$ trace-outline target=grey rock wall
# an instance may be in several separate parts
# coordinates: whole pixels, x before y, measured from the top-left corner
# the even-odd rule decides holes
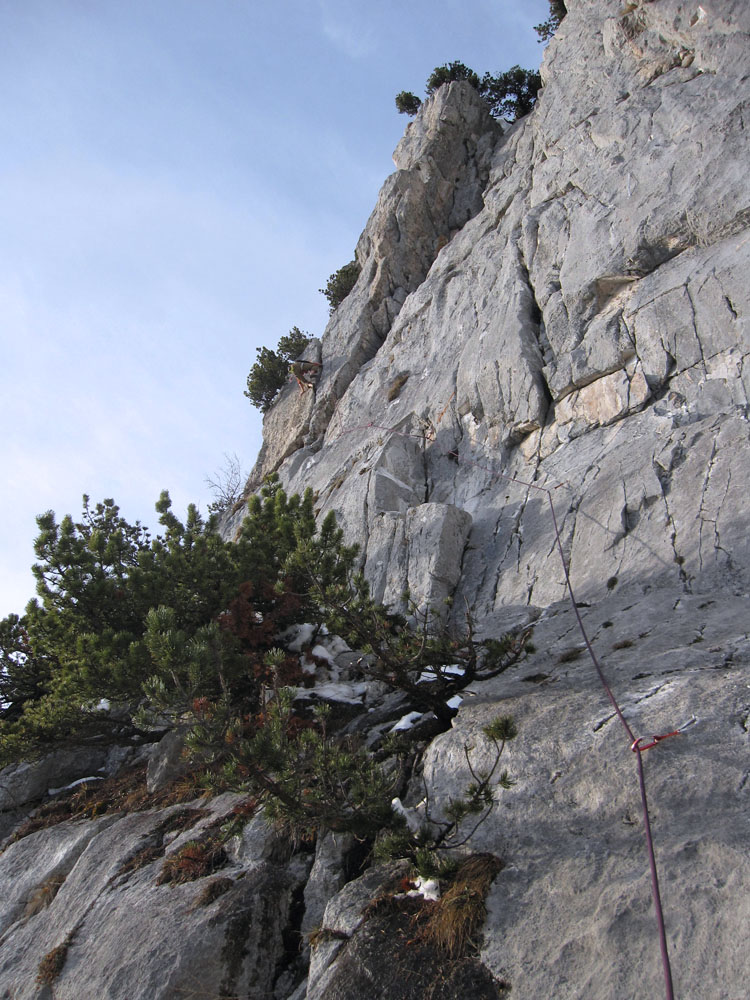
[[[645,754],[677,996],[729,1000],[745,996],[749,967],[745,925],[750,871],[747,867],[748,684],[750,431],[745,363],[749,352],[750,190],[747,180],[750,79],[750,9],[741,1],[569,0],[567,16],[544,54],[542,95],[534,112],[505,132],[474,140],[490,156],[487,181],[447,242],[410,285],[391,316],[387,290],[371,283],[370,310],[390,315],[365,353],[350,352],[346,387],[317,394],[305,444],[278,465],[287,490],[315,489],[321,514],[334,509],[349,538],[363,545],[364,568],[376,597],[398,608],[405,588],[422,601],[472,607],[484,636],[513,625],[533,627],[537,651],[521,668],[476,689],[464,702],[452,729],[430,745],[425,770],[436,802],[460,791],[467,779],[463,747],[495,713],[513,713],[522,729],[510,756],[516,784],[472,841],[472,848],[497,852],[506,861],[493,890],[481,958],[521,999],[663,995],[633,755],[616,725],[572,617],[549,504],[551,497],[577,598],[622,706],[638,733],[667,733],[694,714],[698,723]],[[434,108],[429,104],[411,126],[396,155],[435,171]],[[396,239],[385,229],[378,249],[382,260],[402,260],[409,239],[420,254],[425,216],[420,207]],[[383,220],[407,209],[398,173],[384,185],[376,212]],[[340,371],[342,311],[321,339],[323,365]],[[478,128],[453,89],[440,92],[456,133]]]
[[[369,221],[358,242],[355,257],[362,271],[353,290],[335,312],[325,334],[323,371],[317,387],[314,406],[311,393],[300,398],[296,388],[289,385],[264,421],[264,446],[249,481],[254,488],[266,473],[275,470],[291,451],[304,444],[317,448],[335,409],[357,372],[379,351],[407,296],[422,283],[441,247],[447,244],[461,227],[482,208],[482,195],[490,169],[490,156],[501,130],[474,89],[461,82],[443,88],[426,103],[417,120],[410,124],[393,157],[398,170],[386,180]]]
[[[639,737],[680,731],[643,754],[676,995],[683,1000],[741,1000],[748,983],[750,631],[748,356],[750,11],[744,0],[567,0],[569,12],[544,56],[542,93],[535,111],[502,134],[466,84],[442,88],[410,125],[357,250],[361,278],[310,351],[324,366],[314,395],[287,386],[264,421],[265,442],[249,485],[276,469],[289,492],[315,489],[319,514],[335,510],[349,540],[358,542],[375,597],[401,609],[404,593],[449,615],[473,609],[478,638],[497,637],[509,628],[529,630],[536,650],[503,675],[467,690],[452,727],[429,743],[422,776],[401,794],[408,810],[427,795],[436,811],[468,783],[467,746],[477,768],[490,763],[480,728],[497,715],[514,715],[520,732],[505,754],[512,781],[466,846],[501,858],[476,959],[434,996],[490,996],[507,983],[515,1000],[664,996],[633,752],[589,661],[568,595],[550,507],[585,627],[630,725]],[[157,884],[161,856],[126,867],[144,846],[171,854],[232,806],[228,799],[63,824],[8,845],[0,855],[0,997],[170,998],[189,995],[295,998],[397,995],[402,950],[385,914],[364,915],[386,876],[349,870],[349,842],[321,835],[315,853],[290,851],[256,815],[227,847],[224,893],[205,901],[206,878],[180,885]],[[349,705],[352,731],[389,729],[405,703],[360,683]],[[69,952],[52,989],[35,982],[40,959],[65,941]],[[7,774],[12,810],[26,779]],[[179,832],[169,826],[185,808],[197,811]],[[319,929],[293,956],[289,942]]]
[[[516,784],[502,795],[492,822],[480,827],[471,843],[475,850],[494,850],[507,862],[490,891],[482,957],[494,974],[512,982],[512,994],[525,999],[597,997],[665,996],[652,902],[635,757],[627,737],[583,655],[570,659],[581,643],[569,604],[550,606],[533,628],[537,650],[517,671],[487,683],[462,705],[456,726],[432,742],[424,765],[429,787],[454,796],[469,778],[463,752],[466,741],[481,748],[480,727],[500,712],[513,714],[520,731],[505,761]],[[629,723],[638,737],[668,733],[694,718],[690,728],[643,753],[643,758],[676,997],[738,1000],[748,973],[747,928],[750,867],[747,854],[749,749],[747,725],[750,642],[747,626],[747,597],[685,595],[667,587],[644,594],[637,586],[625,593],[608,595],[582,610],[585,623]]]
[[[164,859],[204,832],[211,822],[230,814],[239,797],[226,795],[184,806],[61,824],[11,843],[0,856],[0,881],[4,887],[0,921],[0,995],[15,1000],[44,997],[167,1000],[182,996],[271,996],[285,952],[285,935],[295,894],[301,891],[310,865],[302,858],[289,863],[289,849],[282,858],[273,848],[276,838],[265,824],[252,820],[216,877],[224,880],[223,891],[206,897],[207,885],[216,879],[207,877],[179,884],[158,884]],[[62,944],[68,947],[58,975],[46,986],[36,978],[43,958]]]
[[[623,9],[618,3],[576,3],[545,53],[543,94],[535,111],[501,137],[487,133],[493,151],[483,204],[440,251],[423,280],[409,292],[375,354],[361,365],[331,414],[331,395],[319,391],[311,423],[326,432],[280,464],[282,479],[292,492],[310,485],[364,549],[367,572],[377,594],[395,600],[420,559],[403,527],[409,510],[425,503],[449,504],[471,515],[472,527],[455,596],[485,614],[511,601],[543,606],[564,596],[564,577],[547,559],[553,543],[543,495],[511,479],[554,488],[574,577],[584,594],[597,593],[609,578],[663,577],[698,590],[730,575],[739,589],[746,585],[745,533],[738,506],[746,477],[746,376],[750,197],[745,179],[748,16],[738,4],[692,5],[660,0]],[[417,149],[431,163],[436,156],[423,137],[434,134],[433,105],[427,104],[396,153]],[[335,317],[322,342],[322,361],[337,371],[342,317]],[[446,88],[440,94],[454,121],[465,114],[465,90]],[[395,206],[389,181],[376,210],[383,219]],[[389,252],[402,258],[408,228]],[[463,128],[474,136],[477,120],[467,117]]]

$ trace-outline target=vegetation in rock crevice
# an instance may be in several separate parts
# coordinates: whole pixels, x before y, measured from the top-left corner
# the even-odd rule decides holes
[[[40,805],[29,818],[13,832],[9,844],[35,832],[69,820],[91,819],[107,814],[135,812],[153,808],[162,808],[194,800],[205,790],[195,774],[186,774],[157,792],[151,793],[147,790],[145,764],[122,769],[116,776],[90,783],[86,782],[64,791],[51,800]],[[150,841],[151,845],[162,842],[157,830]],[[168,819],[168,826],[175,821]]]
[[[66,516],[59,525],[51,511],[40,518],[36,568],[39,598],[29,604],[25,617],[3,622],[4,704],[0,717],[2,764],[40,754],[56,746],[146,739],[176,724],[186,728],[194,775],[189,795],[201,788],[244,790],[295,840],[311,838],[319,828],[353,832],[366,840],[401,824],[390,803],[409,775],[414,757],[392,738],[369,747],[355,730],[345,734],[326,700],[298,701],[305,679],[298,656],[283,649],[284,635],[304,625],[315,634],[337,634],[361,653],[353,668],[363,678],[407,694],[413,708],[431,712],[446,727],[457,710],[451,699],[467,685],[500,674],[523,653],[523,637],[475,641],[471,616],[463,629],[449,629],[432,609],[414,609],[410,621],[376,603],[356,565],[357,547],[345,545],[332,513],[316,527],[313,495],[288,497],[273,478],[248,504],[248,514],[234,544],[220,539],[213,519],[206,522],[190,507],[185,525],[174,515],[166,492],[157,504],[163,533],[152,539],[140,525],[129,525],[111,500],[92,507],[86,498],[81,522]],[[435,822],[411,849],[447,847],[462,821],[491,806],[490,774],[475,774],[461,801],[449,804],[444,825]],[[197,844],[172,861],[177,873],[199,867],[205,850]],[[109,807],[81,791],[79,814],[94,815]],[[484,734],[499,747],[514,735],[506,728]],[[208,868],[220,867],[218,853]]]
[[[329,311],[331,316],[352,290],[361,272],[361,268],[357,260],[352,260],[329,276],[325,288],[319,289],[329,303]]]
[[[290,363],[300,356],[311,339],[309,335],[295,326],[288,335],[281,337],[275,350],[264,347],[256,348],[257,358],[247,377],[247,387],[244,394],[255,407],[266,413],[270,408],[289,377]]]
[[[54,948],[43,957],[39,964],[36,978],[36,982],[40,985],[51,986],[59,976],[65,964],[71,940],[67,939],[64,942]]]
[[[197,839],[190,841],[166,857],[156,884],[181,884],[203,878],[216,872],[228,864],[228,858],[221,838],[213,834],[206,834]]]
[[[537,93],[541,87],[541,78],[539,72],[523,69],[518,64],[503,72],[495,75],[487,72],[480,78],[478,74],[460,61],[453,62],[436,67],[428,78],[425,91],[430,98],[444,84],[457,81],[466,81],[476,90],[486,103],[489,113],[495,118],[514,121],[529,113],[536,102]],[[415,115],[421,107],[422,101],[411,92],[401,91],[396,97],[396,108],[401,113]]]
[[[349,992],[368,998],[377,996],[382,1000],[451,1000],[469,995],[477,1000],[497,1000],[508,995],[510,984],[495,978],[478,958],[481,931],[486,915],[486,898],[493,880],[502,866],[498,858],[488,854],[475,854],[467,857],[445,882],[441,898],[424,899],[409,876],[392,878],[364,911],[364,920],[351,937],[345,937],[336,963]],[[324,928],[311,939],[312,948],[339,935]],[[335,993],[339,985],[334,974],[329,987]]]

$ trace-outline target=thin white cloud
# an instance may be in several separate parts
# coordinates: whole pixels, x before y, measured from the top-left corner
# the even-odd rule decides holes
[[[376,51],[378,40],[374,25],[366,23],[367,5],[355,0],[319,0],[322,30],[324,34],[335,47],[352,59],[362,59]]]

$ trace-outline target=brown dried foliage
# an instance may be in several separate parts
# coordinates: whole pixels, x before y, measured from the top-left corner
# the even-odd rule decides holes
[[[47,908],[51,903],[64,882],[66,876],[58,875],[49,878],[43,883],[36,888],[29,898],[24,909],[23,917],[28,918],[41,911]]]
[[[476,854],[467,859],[458,870],[450,887],[432,909],[430,916],[420,932],[420,938],[436,945],[452,959],[462,958],[475,949],[477,936],[486,918],[485,900],[491,884],[501,867],[499,859],[490,854]]]
[[[63,968],[65,963],[70,943],[69,937],[61,944],[56,947],[46,954],[39,964],[36,978],[36,982],[41,985],[51,985],[55,982]]]
[[[146,765],[138,765],[124,770],[114,777],[78,787],[41,806],[14,834],[9,842],[15,842],[41,829],[45,829],[71,819],[90,819],[104,814],[136,812],[152,808],[164,807],[193,800],[202,794],[203,790],[198,784],[196,775],[184,775],[173,783],[156,793],[148,793],[146,786]]]
[[[163,856],[165,852],[164,839],[169,833],[180,832],[190,828],[209,814],[206,810],[198,809],[189,809],[173,813],[161,822],[149,835],[145,844],[124,861],[119,868],[114,877],[116,879],[141,869],[155,860]]]
[[[208,876],[228,865],[228,860],[222,841],[210,835],[198,840],[192,841],[184,845],[165,859],[157,884],[181,884]]]
[[[395,400],[400,394],[403,387],[409,379],[409,373],[401,373],[394,378],[390,385],[387,396],[388,402]]]
[[[205,887],[194,903],[192,909],[196,909],[209,906],[217,899],[231,889],[234,884],[234,879],[227,877],[219,877],[210,881]]]
[[[584,651],[579,647],[572,647],[562,652],[558,658],[558,663],[563,663],[572,662],[580,658]]]

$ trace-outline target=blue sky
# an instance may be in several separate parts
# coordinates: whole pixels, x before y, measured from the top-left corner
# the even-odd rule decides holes
[[[327,320],[327,304],[319,291],[330,273],[350,259],[407,120],[395,112],[394,95],[403,88],[420,94],[433,67],[457,58],[481,73],[520,65],[537,69],[543,51],[531,27],[549,14],[547,0],[442,0],[368,3],[348,0],[0,0],[0,435],[0,616],[22,609],[35,590],[30,572],[36,515],[48,509],[79,516],[83,492],[95,500],[114,496],[126,519],[157,527],[153,504],[167,487],[180,517],[191,500],[204,510],[212,497],[204,479],[222,467],[224,453],[237,454],[248,472],[260,447],[261,419],[242,394],[257,345],[273,346],[294,325],[320,336]]]

